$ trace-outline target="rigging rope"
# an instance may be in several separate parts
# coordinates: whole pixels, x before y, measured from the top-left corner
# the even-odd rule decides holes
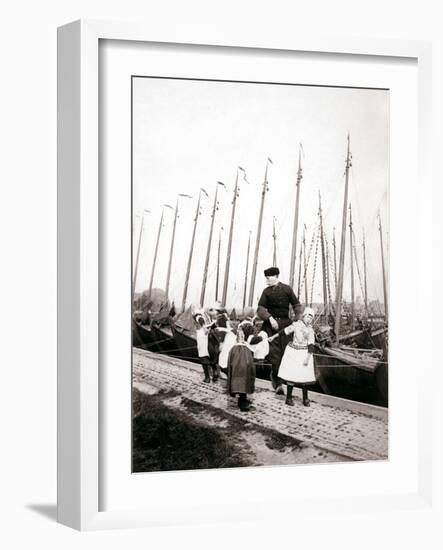
[[[321,235],[320,226],[319,227],[317,231],[317,236],[315,250],[314,256],[313,271],[311,284],[310,303],[310,304],[312,308],[313,299],[313,295],[315,279],[316,270],[318,254],[319,243]]]
[[[330,275],[329,266],[330,262],[329,249],[329,245],[326,234],[324,233],[325,246],[326,250],[326,272],[327,292],[328,296],[327,298],[331,309],[333,308],[333,304],[331,292],[330,281]]]
[[[306,282],[307,278],[307,272],[313,247],[314,244],[317,231],[317,226],[319,222],[317,221],[316,227],[315,225],[314,228],[310,245],[307,258],[306,261],[306,266],[304,270],[304,274],[303,279],[300,286],[300,293],[303,288]]]
[[[365,295],[363,287],[360,269],[357,256],[356,248],[355,244],[353,247],[353,251],[355,260],[355,264],[356,264],[360,287],[362,294],[363,299]],[[354,233],[352,230],[353,236],[354,240],[355,238]]]

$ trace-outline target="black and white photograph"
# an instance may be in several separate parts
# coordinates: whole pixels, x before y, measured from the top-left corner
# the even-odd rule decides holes
[[[138,76],[131,77],[132,147],[132,472],[147,472],[388,460],[389,194],[389,90],[281,83],[225,81]]]
[[[437,155],[443,139],[443,44],[439,3],[370,3],[278,0],[271,4],[249,0],[138,2],[33,2],[26,0],[5,5],[1,38],[6,82],[1,88],[3,141],[2,174],[2,354],[3,458],[1,547],[7,549],[141,548],[195,550],[307,548],[313,550],[442,549],[443,461],[443,378],[439,358],[442,264],[442,164]]]

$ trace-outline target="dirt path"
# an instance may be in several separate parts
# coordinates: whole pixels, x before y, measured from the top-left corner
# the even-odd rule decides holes
[[[163,398],[163,403],[167,406],[181,411],[198,422],[221,430],[225,436],[236,447],[236,453],[241,455],[243,460],[252,466],[271,465],[282,465],[316,463],[333,462],[348,460],[339,455],[316,448],[313,444],[302,442],[290,437],[282,435],[277,432],[263,428],[225,412],[196,402],[181,396]]]
[[[226,394],[223,381],[216,384],[203,384],[201,372],[185,362],[134,349],[133,360],[133,372],[134,386],[143,391],[156,391],[152,388],[168,391],[172,390],[180,394],[180,400],[170,406],[186,407],[187,402],[203,405],[210,410],[214,421],[221,421],[217,415],[222,415],[225,420],[231,418],[240,419],[247,430],[242,430],[244,441],[255,450],[257,463],[274,464],[321,462],[348,460],[382,460],[388,458],[388,426],[386,418],[313,402],[309,408],[303,407],[297,398],[295,407],[289,408],[284,403],[284,398],[278,397],[269,390],[259,389],[253,396],[254,409],[246,413],[240,412],[236,405],[236,401]],[[271,430],[292,439],[295,444],[291,452],[288,444],[286,450],[269,453],[270,448],[263,436],[265,430]],[[208,421],[208,414],[193,412],[203,418]]]

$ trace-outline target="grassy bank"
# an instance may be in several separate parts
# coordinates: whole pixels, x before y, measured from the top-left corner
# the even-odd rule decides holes
[[[133,471],[138,472],[203,469],[246,466],[250,464],[220,430],[212,427],[203,425],[179,410],[172,409],[161,403],[166,394],[147,395],[134,389],[133,400]]]

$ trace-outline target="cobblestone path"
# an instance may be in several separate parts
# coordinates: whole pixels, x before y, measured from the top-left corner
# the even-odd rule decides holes
[[[367,413],[354,411],[311,401],[311,407],[304,407],[296,396],[294,407],[285,406],[284,397],[278,397],[270,390],[258,389],[252,396],[254,408],[247,412],[240,412],[234,399],[227,395],[224,381],[207,384],[202,382],[203,376],[196,366],[185,361],[155,354],[134,348],[133,355],[133,381],[139,383],[146,383],[159,389],[176,391],[188,399],[217,408],[222,409],[231,414],[256,425],[272,429],[301,441],[308,442],[318,447],[355,460],[384,460],[388,458],[388,421],[378,415],[372,416],[369,408]]]

